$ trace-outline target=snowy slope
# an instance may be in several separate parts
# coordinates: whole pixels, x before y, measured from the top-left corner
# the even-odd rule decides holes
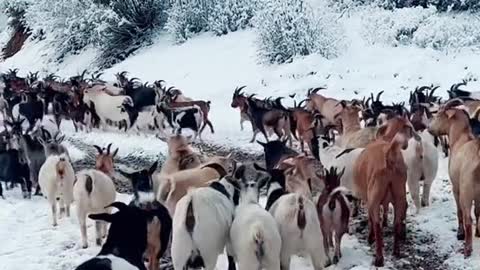
[[[217,132],[212,136],[207,129],[205,134],[208,141],[237,147],[250,151],[260,151],[259,145],[248,143],[251,136],[250,129],[240,132],[238,112],[230,107],[231,94],[236,86],[247,85],[247,91],[265,96],[284,96],[295,93],[302,98],[308,87],[327,86],[325,94],[333,97],[350,99],[385,90],[384,101],[406,101],[410,90],[419,85],[437,84],[441,86],[441,94],[446,95],[446,87],[465,78],[478,78],[480,70],[480,54],[474,54],[470,51],[461,51],[451,54],[413,47],[399,47],[393,48],[380,45],[371,46],[364,43],[358,35],[358,18],[353,17],[345,23],[350,43],[348,50],[338,58],[330,60],[314,55],[280,66],[262,66],[258,64],[254,45],[256,36],[252,29],[219,37],[203,34],[179,46],[172,46],[166,37],[160,37],[155,44],[140,51],[134,56],[106,71],[103,78],[113,80],[113,73],[125,70],[145,81],[164,79],[168,84],[177,86],[189,96],[212,101],[211,119]],[[51,228],[48,207],[45,199],[37,198],[31,201],[23,200],[18,192],[6,192],[7,199],[0,202],[0,270],[33,269],[70,269],[99,250],[95,246],[83,251],[79,246],[79,231],[75,218],[61,220],[59,228]],[[473,258],[464,261],[461,251],[462,243],[455,239],[456,218],[453,197],[448,179],[447,160],[442,158],[440,169],[432,191],[432,205],[415,217],[409,212],[408,219],[421,234],[433,234],[435,243],[421,248],[434,250],[446,259],[445,269],[480,269],[480,240],[475,238]],[[91,67],[92,60],[96,55],[95,50],[87,50],[84,54],[69,57],[60,66],[47,63],[42,56],[49,50],[42,43],[30,43],[17,55],[0,64],[0,71],[15,67],[23,72],[40,70],[46,73],[55,71],[62,76],[69,76]],[[143,151],[149,155],[155,155],[160,151],[165,151],[165,146],[154,139],[120,134],[72,134],[71,127],[65,127],[70,137],[83,140],[88,144],[105,144],[112,141],[121,146],[121,153],[127,154],[131,151]],[[369,269],[372,250],[355,236],[349,236],[343,245],[344,258],[338,266],[330,269]],[[296,260],[294,269],[312,269],[305,260]],[[472,81],[466,89],[479,89],[479,82]],[[387,268],[394,268],[391,256],[387,252]],[[225,259],[219,261],[218,269],[225,269]],[[82,151],[77,148],[75,157],[82,158]],[[121,199],[129,200],[125,194]]]

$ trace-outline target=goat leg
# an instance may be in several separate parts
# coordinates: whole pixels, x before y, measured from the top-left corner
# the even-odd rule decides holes
[[[476,226],[476,231],[475,235],[476,237],[480,237],[480,200],[476,200],[475,203],[475,208]]]
[[[99,246],[103,245],[102,244],[102,222],[100,221],[95,221],[96,238],[96,244]]]
[[[464,240],[465,238],[465,233],[463,223],[463,215],[461,207],[460,208],[459,193],[458,188],[455,188],[454,186],[453,190],[454,196],[456,202],[457,210],[458,227],[457,230],[457,240]]]
[[[429,204],[430,192],[432,184],[430,183],[424,183],[423,188],[423,193],[421,203],[422,208],[423,207],[425,207],[429,206],[430,202]]]

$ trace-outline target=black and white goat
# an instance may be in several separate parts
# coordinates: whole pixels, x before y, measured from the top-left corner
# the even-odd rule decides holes
[[[143,258],[143,255],[147,247],[147,229],[148,219],[152,217],[146,211],[134,206],[129,206],[120,202],[115,202],[110,205],[106,205],[106,207],[114,207],[120,210],[112,214],[108,213],[90,214],[88,217],[98,222],[107,222],[111,224],[108,232],[108,236],[98,255],[91,259],[86,261],[77,267],[76,270],[146,270]]]
[[[29,126],[28,130],[32,130],[37,122],[38,121],[43,119],[44,112],[43,103],[38,97],[36,93],[29,93],[24,95],[23,93],[22,102],[13,106],[12,111],[12,115],[14,119],[27,119]]]
[[[173,220],[172,255],[173,265],[175,269],[185,269],[202,267],[207,270],[214,270],[217,263],[218,256],[223,253],[225,246],[228,246],[229,232],[232,222],[234,214],[234,207],[238,204],[239,196],[239,190],[238,183],[229,176],[226,176],[219,181],[214,181],[207,187],[203,187],[191,190],[177,203],[176,209]],[[229,263],[229,269],[235,265],[231,252],[227,247],[227,252]]]
[[[170,127],[173,128],[174,132],[178,134],[181,133],[182,129],[189,128],[194,132],[194,141],[198,136],[201,141],[202,139],[200,130],[202,126],[203,122],[203,114],[201,109],[197,106],[188,107],[175,109],[170,108],[164,103],[162,103],[158,105],[157,104],[156,109],[157,113],[164,115]]]
[[[280,269],[280,258],[282,242],[276,221],[270,214],[258,204],[260,188],[266,184],[270,177],[267,173],[258,170],[251,165],[241,165],[235,171],[234,176],[240,183],[241,188],[239,205],[235,211],[235,216],[230,231],[230,236],[232,252],[240,270],[264,269],[269,270],[276,270]]]
[[[149,169],[145,169],[131,173],[121,171],[119,172],[132,182],[134,197],[129,205],[138,207],[146,211],[151,214],[151,218],[148,219],[147,242],[147,247],[146,254],[149,259],[149,270],[158,270],[159,264],[159,260],[164,254],[168,246],[172,230],[172,219],[166,207],[157,201],[153,189],[153,183],[152,176],[156,169],[158,164],[156,161]]]

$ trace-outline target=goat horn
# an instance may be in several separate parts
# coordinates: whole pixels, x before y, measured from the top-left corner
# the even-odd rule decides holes
[[[429,86],[423,86],[419,88],[417,88],[416,87],[415,92],[422,92],[427,89],[431,89],[431,87]]]
[[[327,88],[323,87],[318,87],[314,89],[310,92],[314,94],[315,94],[320,90],[324,90]]]
[[[93,147],[97,149],[98,153],[101,154],[103,153],[103,149],[99,146],[97,145],[93,145]]]
[[[300,102],[298,105],[298,106],[295,107],[298,108],[302,107],[302,104],[310,99],[305,99],[301,101]]]
[[[443,109],[446,110],[450,109],[450,108],[464,104],[463,100],[462,100],[458,98],[457,98],[449,100],[446,104],[445,102]]]
[[[111,154],[110,153],[110,149],[112,145],[112,143],[110,143],[107,147],[107,155]]]
[[[376,101],[380,101],[380,99],[381,95],[385,92],[384,91],[380,91],[377,95]]]

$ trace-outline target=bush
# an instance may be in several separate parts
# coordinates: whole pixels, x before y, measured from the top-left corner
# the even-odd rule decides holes
[[[211,31],[218,35],[222,35],[242,29],[244,29],[251,26],[251,22],[255,12],[257,0],[212,0],[208,1],[196,0],[179,0],[174,3],[168,14],[168,21],[166,25],[168,32],[172,35],[175,42],[180,43],[184,42],[196,34],[202,32]]]
[[[388,9],[402,8],[417,7],[424,7],[422,8],[435,7],[439,11],[466,11],[468,10],[476,12],[476,11],[480,11],[480,1],[476,0],[330,0],[332,5],[342,8],[348,8],[353,5],[366,5],[364,4],[373,5]]]
[[[324,8],[318,10],[324,14],[315,14],[311,7],[302,0],[276,0],[265,2],[263,7],[257,14],[255,21],[258,33],[258,54],[261,60],[270,63],[283,63],[291,60],[295,56],[305,56],[314,53],[318,53],[325,57],[329,58],[338,55],[344,37],[342,30],[336,22],[336,18]]]
[[[151,42],[153,30],[163,28],[167,19],[166,11],[168,7],[168,0],[112,0],[110,5],[116,16],[114,20],[108,21],[108,26],[101,30],[104,34],[104,42],[102,45],[102,60],[100,64],[103,66],[109,66],[123,60],[140,47]]]

